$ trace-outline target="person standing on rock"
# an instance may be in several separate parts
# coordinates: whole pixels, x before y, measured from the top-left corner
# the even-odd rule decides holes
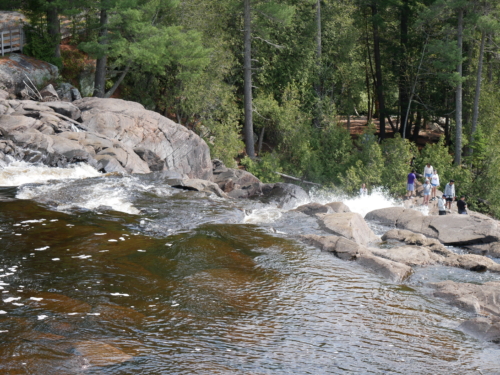
[[[430,180],[432,188],[431,197],[432,195],[431,201],[435,200],[436,198],[437,187],[440,185],[439,176],[437,172],[438,171],[434,169]]]
[[[432,187],[430,183],[429,179],[426,179],[424,184],[423,187],[423,194],[424,196],[423,205],[428,205]]]
[[[365,183],[363,183],[360,189],[360,195],[362,196],[366,196],[368,192],[366,187]]]
[[[407,179],[407,193],[406,195],[408,198],[412,196],[415,190],[414,183],[416,178],[415,171],[416,170],[412,170],[411,173],[408,174]]]
[[[450,182],[446,184],[444,192],[444,195],[446,195],[446,205],[451,212],[451,209],[452,203],[455,199],[455,191],[454,180],[450,180]]]
[[[425,179],[430,179],[432,176],[434,171],[432,165],[429,163],[428,162],[424,168],[424,172],[423,174]]]
[[[461,214],[468,214],[467,211],[467,204],[465,201],[465,196],[462,195],[458,201],[457,202],[458,213]]]
[[[438,197],[438,207],[439,215],[446,215],[445,200],[446,196],[444,195],[440,196],[442,197]]]

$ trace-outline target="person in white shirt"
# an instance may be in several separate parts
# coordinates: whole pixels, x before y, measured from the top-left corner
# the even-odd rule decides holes
[[[450,211],[451,209],[452,202],[455,200],[455,191],[454,180],[450,180],[450,182],[445,186],[444,195],[446,195],[446,206],[447,206]]]
[[[428,205],[432,187],[429,180],[427,178],[423,186],[423,193],[424,197],[423,201],[423,205]]]
[[[431,191],[431,197],[432,195],[431,201],[435,200],[436,198],[437,187],[439,187],[440,183],[439,178],[439,174],[438,176],[437,170],[434,169],[431,177],[430,180],[432,188]]]
[[[446,215],[445,200],[446,196],[444,195],[441,196],[443,197],[438,197],[438,207],[439,215]]]
[[[365,183],[363,183],[360,189],[360,195],[362,196],[366,196],[367,194],[367,189]]]
[[[427,163],[425,167],[424,166],[424,171],[423,176],[424,174],[424,179],[430,179],[432,176],[433,172],[433,168],[430,163]]]

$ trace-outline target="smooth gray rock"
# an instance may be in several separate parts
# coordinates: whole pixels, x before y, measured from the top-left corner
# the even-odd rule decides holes
[[[198,178],[210,180],[212,176],[212,164],[210,158],[209,148],[203,140],[193,132],[157,113],[145,109],[141,104],[117,99],[84,98],[84,99],[73,102],[82,112],[83,125],[90,131],[121,142],[132,149],[141,148],[149,150],[156,154],[164,162],[167,169],[176,170],[193,178]]]
[[[265,184],[261,187],[263,196],[260,199],[263,203],[274,204],[279,208],[286,210],[290,210],[300,205],[305,203],[309,200],[309,196],[306,191],[297,185],[285,183],[278,183],[274,184]],[[266,185],[271,189],[266,189]]]
[[[309,216],[314,216],[319,213],[327,213],[332,212],[332,209],[325,205],[324,205],[317,203],[307,203],[309,204],[302,205],[293,210],[296,211],[301,212]]]
[[[58,95],[55,89],[51,83],[41,90],[40,89],[40,94],[43,102],[49,102],[58,101],[60,100]]]
[[[334,211],[332,212],[341,213],[346,213],[351,212],[351,211],[347,205],[346,205],[342,202],[330,202],[332,203],[328,203],[325,205],[329,207]]]
[[[220,197],[227,197],[227,195],[220,189],[218,185],[210,181],[198,179],[171,179],[166,181],[174,188],[180,188],[178,189],[197,191],[203,192],[212,193]]]
[[[424,216],[421,212],[415,210],[398,207],[392,207],[369,212],[364,219],[374,221],[423,234],[428,237],[435,238],[444,244],[457,245],[469,245],[477,243],[485,243],[498,242],[500,239],[500,231],[498,222],[484,215],[471,212],[467,215]]]
[[[412,268],[404,264],[374,256],[368,248],[345,238],[336,236],[301,235],[298,239],[306,243],[319,248],[324,251],[331,252],[342,260],[356,260],[359,264],[392,281],[397,283],[401,282],[411,275]]]
[[[468,334],[478,339],[492,342],[496,343],[500,343],[500,319],[492,319],[485,317],[478,317],[471,319],[464,322],[459,326],[459,329]]]
[[[400,283],[409,277],[412,273],[412,268],[408,266],[401,263],[386,259],[381,258],[373,255],[361,255],[357,262],[363,266],[372,270],[376,273],[379,274],[396,283]]]
[[[149,150],[142,148],[137,148],[133,150],[140,158],[148,164],[149,168],[152,172],[162,171],[165,167],[164,162],[153,152]]]
[[[252,185],[260,183],[260,180],[250,173],[244,170],[237,169],[231,168],[227,168],[220,160],[216,159],[212,161],[213,169],[213,175],[211,181],[216,183],[224,192],[228,193],[236,189],[240,189],[246,186]]]
[[[450,304],[459,307],[467,311],[496,318],[500,318],[500,304],[497,302],[500,301],[500,282],[497,281],[487,282],[482,285],[467,283],[459,283],[449,280],[441,282],[428,284],[435,289],[433,295],[444,299]]]
[[[24,88],[25,90],[25,83],[22,81],[28,81],[27,76],[38,87],[43,86],[46,82],[57,78],[59,74],[58,68],[54,65],[17,53],[13,53],[4,59],[0,59],[0,88],[10,93],[10,94],[19,95]]]
[[[429,266],[444,262],[444,257],[433,252],[425,247],[419,246],[402,246],[388,249],[370,248],[373,254],[380,257],[411,266]]]
[[[369,251],[365,247],[343,237],[335,236],[304,235],[300,235],[299,239],[304,242],[320,249],[323,251],[331,252],[339,258],[345,260],[356,260],[363,254],[369,254]]]
[[[64,82],[59,85],[59,86],[56,91],[61,101],[66,102],[70,102],[73,100],[72,97],[72,93],[71,91],[73,87],[70,83]]]
[[[342,236],[359,244],[364,245],[380,241],[379,237],[374,234],[360,214],[350,212],[348,213],[317,214],[321,227],[325,230],[336,235]]]

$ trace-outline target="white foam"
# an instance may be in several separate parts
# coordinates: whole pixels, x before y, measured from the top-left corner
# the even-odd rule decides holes
[[[7,314],[7,312],[3,310],[0,310],[0,314]]]
[[[0,169],[0,186],[19,186],[28,183],[43,183],[50,180],[75,179],[100,176],[101,174],[94,168],[86,164],[74,164],[67,168],[50,167],[43,165],[38,165],[27,163],[23,161],[14,161]]]
[[[271,223],[279,219],[282,215],[282,210],[272,206],[262,208],[254,209],[249,211],[245,211],[244,223],[252,224],[267,223]]]
[[[90,255],[81,255],[77,256],[72,256],[72,258],[87,259],[93,257]]]
[[[109,293],[113,296],[127,296],[128,298],[129,294],[115,293]]]
[[[46,315],[38,315],[37,319],[39,320],[43,320],[49,317]]]
[[[118,240],[114,239],[109,239],[108,242],[118,242]]]
[[[43,298],[39,297],[30,297],[30,300],[39,301],[43,300]]]
[[[36,251],[42,251],[46,250],[50,248],[50,246],[46,246],[44,247],[33,249]]]
[[[362,196],[348,197],[333,192],[315,191],[314,190],[310,192],[311,202],[317,202],[315,203],[325,204],[333,202],[343,202],[353,212],[359,213],[363,217],[369,212],[378,209],[390,207],[401,207],[403,206],[402,202],[390,197],[379,188],[373,190],[371,194]]]
[[[24,224],[29,223],[41,223],[47,220],[45,219],[41,219],[37,220],[27,220],[20,222]]]
[[[94,235],[99,236],[106,235],[106,233],[94,233]]]
[[[6,303],[14,301],[19,300],[22,298],[20,297],[10,297],[3,300]]]
[[[52,261],[58,261],[61,259],[59,258],[52,258]]]

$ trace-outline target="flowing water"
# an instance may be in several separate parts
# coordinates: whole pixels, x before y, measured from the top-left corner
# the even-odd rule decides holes
[[[101,176],[89,167],[81,166],[63,170],[12,163],[0,171],[0,278],[0,374],[409,374],[500,374],[500,350],[497,346],[477,341],[459,331],[457,326],[470,316],[430,296],[423,287],[428,280],[465,277],[473,273],[438,269],[420,270],[404,285],[395,285],[352,262],[346,262],[295,241],[293,236],[303,233],[323,233],[312,218],[252,201],[229,201],[204,194],[173,189],[155,176]],[[372,196],[345,201],[353,210],[363,214],[373,209],[397,204],[376,191]],[[473,283],[496,279],[496,275],[482,274],[473,278]],[[337,197],[313,195],[313,201],[335,201]]]

